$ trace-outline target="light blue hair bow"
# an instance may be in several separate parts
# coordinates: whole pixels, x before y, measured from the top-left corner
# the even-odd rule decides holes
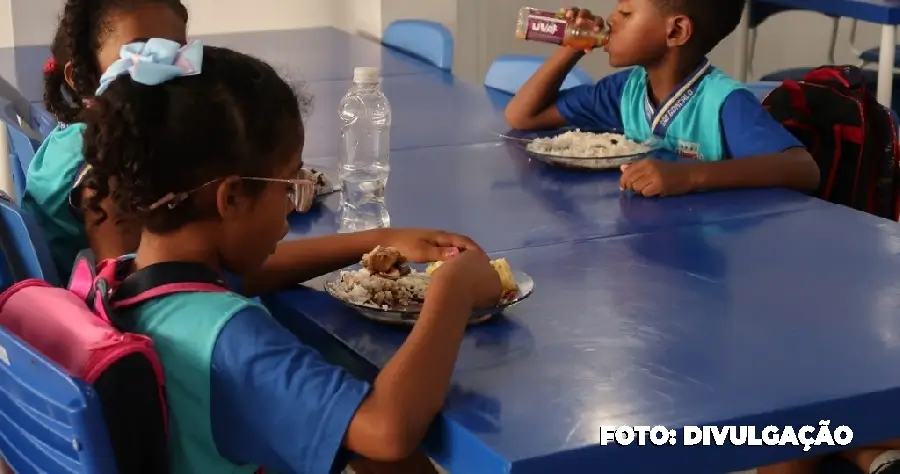
[[[95,95],[101,95],[115,79],[121,75],[128,74],[136,82],[147,85],[157,85],[178,77],[188,76],[200,74],[202,65],[203,53],[203,45],[198,41],[192,41],[183,46],[177,42],[159,38],[152,38],[145,42],[136,42],[122,46],[120,53],[120,59],[114,62],[100,78],[100,84]]]

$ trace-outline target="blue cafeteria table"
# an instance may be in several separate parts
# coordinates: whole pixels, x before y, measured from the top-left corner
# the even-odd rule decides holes
[[[427,451],[453,473],[478,474],[612,471],[719,473],[834,450],[820,446],[805,454],[799,447],[668,446],[655,448],[600,446],[601,424],[698,425],[815,425],[821,420],[854,428],[853,445],[900,437],[900,425],[881,421],[900,402],[900,232],[895,224],[783,190],[752,190],[698,194],[678,198],[646,199],[618,192],[618,173],[580,173],[549,168],[531,161],[493,136],[494,127],[503,128],[499,109],[481,88],[393,56],[375,45],[329,28],[279,34],[311,38],[335,37],[310,48],[262,43],[228,43],[255,35],[222,37],[220,43],[259,52],[267,59],[293,65],[291,73],[304,78],[319,102],[309,121],[306,160],[327,171],[334,169],[336,101],[346,88],[353,66],[380,59],[385,72],[385,87],[394,108],[392,168],[387,202],[396,226],[434,226],[468,234],[536,279],[535,294],[494,321],[467,332],[446,407],[426,439]],[[369,322],[317,290],[299,289],[265,297],[275,316],[304,340],[365,377],[372,377],[404,341],[405,331]],[[308,215],[291,216],[292,237],[333,233],[337,196],[333,195]],[[341,63],[348,49],[359,56]]]

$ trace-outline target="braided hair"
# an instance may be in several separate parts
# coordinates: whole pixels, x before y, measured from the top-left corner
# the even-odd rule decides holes
[[[97,53],[104,39],[113,27],[108,23],[112,13],[126,11],[147,4],[155,3],[170,6],[176,14],[187,22],[189,12],[179,0],[68,0],[63,9],[51,49],[52,58],[44,73],[44,102],[46,109],[61,122],[68,123],[76,122],[82,110],[84,100],[92,98],[102,72],[97,59]],[[65,70],[67,63],[71,63],[71,85],[66,81]]]
[[[110,197],[119,217],[136,219],[144,229],[156,233],[172,232],[189,223],[208,217],[215,210],[202,208],[191,196],[173,208],[152,209],[152,205],[167,194],[187,192],[217,179],[233,175],[267,177],[286,164],[303,145],[302,117],[312,102],[309,98],[296,92],[271,66],[256,58],[224,48],[204,46],[201,74],[176,78],[158,85],[150,86],[138,83],[127,74],[117,77],[83,114],[87,127],[84,136],[84,157],[93,170],[85,184],[97,192],[88,199],[85,206],[105,218],[100,202]],[[249,196],[260,192],[265,184],[246,180],[242,188]]]

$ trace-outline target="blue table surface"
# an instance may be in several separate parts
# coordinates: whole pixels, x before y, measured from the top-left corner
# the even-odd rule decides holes
[[[317,106],[308,123],[305,160],[334,176],[338,132],[336,111],[355,65],[382,65],[385,90],[395,109],[388,202],[394,226],[438,227],[471,235],[490,252],[506,251],[511,263],[536,278],[536,294],[495,322],[468,331],[446,410],[428,437],[429,452],[453,472],[529,474],[616,465],[615,472],[724,472],[802,456],[799,448],[674,448],[651,458],[628,448],[598,447],[599,424],[705,424],[804,425],[826,419],[855,428],[855,443],[899,437],[899,433],[873,415],[897,405],[898,347],[897,320],[900,235],[893,224],[791,192],[779,190],[734,191],[650,200],[619,192],[618,172],[582,173],[553,169],[528,160],[516,146],[500,141],[493,133],[506,130],[500,113],[505,99],[362,39],[331,29],[252,33],[207,38],[208,42],[262,55],[296,80],[305,80]],[[405,332],[367,322],[320,292],[301,290],[266,297],[276,317],[324,353],[372,376],[400,346]],[[45,46],[0,50],[0,75],[10,68],[29,100],[39,100],[40,69],[48,55]],[[309,214],[291,216],[292,237],[334,233],[338,195],[332,195]],[[856,4],[885,9],[886,1],[823,0],[815,5]]]
[[[264,59],[290,80],[311,82],[318,81],[351,80],[356,66],[370,66],[379,67],[383,76],[430,74],[439,73],[440,70],[401,53],[384,48],[376,42],[329,27],[277,31],[267,31],[205,35],[196,37],[207,44],[229,47]],[[0,48],[0,75],[15,87],[30,102],[41,101],[43,93],[42,68],[50,54],[48,45]]]
[[[756,3],[781,6],[785,8],[814,11],[829,15],[856,19],[879,24],[900,24],[900,1],[894,0],[752,0],[755,5]]]
[[[585,472],[586,466],[603,466],[613,472],[725,472],[805,455],[798,447],[673,447],[649,457],[635,447],[599,446],[600,425],[757,425],[815,425],[821,420],[853,428],[855,444],[897,437],[897,428],[874,414],[900,403],[900,259],[900,229],[894,224],[837,206],[799,212],[732,219],[713,224],[675,227],[641,234],[515,250],[503,254],[514,267],[530,274],[536,283],[533,295],[491,323],[469,329],[460,353],[447,406],[426,444],[450,472]],[[406,338],[403,330],[370,322],[319,291],[299,290],[274,295],[269,303],[281,322],[309,336],[322,329],[350,348],[352,356],[380,369]]]
[[[649,199],[619,191],[619,170],[596,173],[569,171],[550,167],[529,159],[518,146],[507,142],[451,147],[436,147],[391,152],[391,171],[386,194],[392,225],[396,227],[437,227],[470,235],[487,250],[495,251],[603,236],[631,234],[680,225],[715,222],[741,217],[790,212],[831,206],[823,201],[783,190],[730,191],[661,199]],[[292,236],[328,235],[336,232],[340,195],[334,193],[308,214],[291,216]],[[306,159],[307,164],[335,178],[335,160]]]
[[[445,73],[426,75],[391,76],[383,78],[382,89],[392,106],[391,148],[395,150],[446,145],[464,145],[498,140],[498,134],[506,131],[508,127],[503,116],[503,102],[492,101],[486,88],[463,81]],[[338,111],[341,98],[346,94],[351,85],[351,80],[307,83],[304,88],[314,98],[314,110],[306,122],[307,143],[304,152],[304,157],[335,157],[338,153],[340,130]]]

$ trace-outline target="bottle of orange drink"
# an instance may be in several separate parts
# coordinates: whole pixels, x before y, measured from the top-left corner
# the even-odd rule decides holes
[[[608,39],[608,29],[605,23],[601,19],[597,18],[596,22],[587,22],[576,26],[574,19],[567,19],[565,8],[555,12],[524,7],[519,12],[516,30],[516,36],[520,39],[558,44],[582,50],[586,50],[605,45]],[[594,30],[596,26],[600,26],[599,31]]]

